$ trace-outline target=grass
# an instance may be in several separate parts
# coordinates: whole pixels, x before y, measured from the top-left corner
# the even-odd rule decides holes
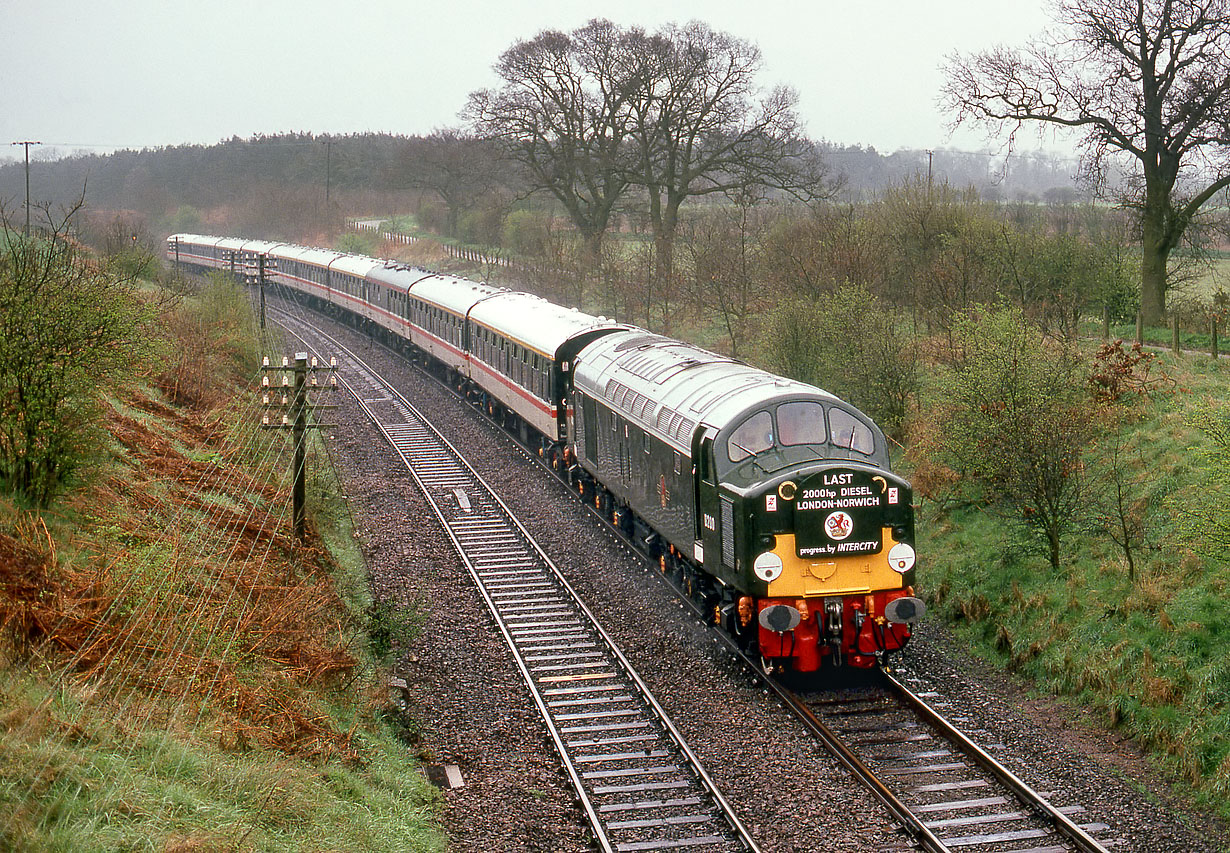
[[[1157,756],[1158,763],[1202,804],[1230,818],[1230,614],[1224,606],[1230,594],[1230,557],[1204,549],[1180,532],[1183,502],[1207,500],[1193,451],[1203,437],[1184,422],[1187,411],[1201,398],[1225,399],[1230,367],[1195,355],[1177,358],[1166,354],[1158,366],[1174,380],[1173,390],[1158,390],[1140,403],[1124,434],[1140,506],[1144,507],[1148,545],[1139,549],[1137,576],[1131,579],[1122,552],[1091,519],[1067,542],[1062,572],[1053,572],[1041,550],[1017,527],[977,506],[946,506],[924,501],[920,522],[920,553],[928,555],[923,587],[936,615],[948,621],[981,653],[1026,676],[1053,694],[1071,696],[1103,713],[1105,722],[1137,739]],[[1091,457],[1087,473],[1090,489],[1104,488],[1111,474]]]
[[[245,360],[224,352],[213,363],[233,363],[236,369],[169,384],[192,392],[182,405],[162,393],[157,376],[112,394],[104,425],[112,437],[91,481],[52,513],[36,516],[0,497],[0,815],[0,849],[29,851],[124,850],[443,850],[446,843],[433,822],[437,799],[388,704],[383,672],[368,637],[372,624],[366,567],[356,547],[341,490],[318,447],[310,459],[311,533],[307,546],[295,547],[288,534],[284,437],[251,429],[253,414],[227,401],[252,397],[250,389],[233,386]],[[405,618],[400,634],[378,625],[386,651],[415,626]]]
[[[4,761],[0,767],[0,800],[9,816],[0,830],[0,845],[6,849],[40,851],[169,849],[326,850],[432,850],[431,808],[415,766],[393,738],[376,735],[366,747],[370,758],[361,766],[303,764],[283,757],[225,749],[185,730],[132,732],[117,726],[93,729],[88,736],[63,737],[63,731],[79,725],[70,695],[43,712],[44,736],[26,739],[21,750],[4,749]],[[7,684],[3,697],[8,719],[33,712],[42,688],[28,679]]]

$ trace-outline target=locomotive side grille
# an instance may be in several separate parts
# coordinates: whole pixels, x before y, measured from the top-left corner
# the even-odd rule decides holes
[[[621,406],[624,399],[630,391],[628,387],[622,383],[614,380],[608,383],[605,392],[608,399],[610,399],[615,406]]]
[[[677,441],[686,445],[689,441],[692,433],[696,426],[695,422],[678,415],[679,421],[672,425],[672,434]]]
[[[665,433],[672,434],[671,426],[673,418],[679,418],[679,415],[666,407],[661,407],[658,412],[656,425],[658,430]]]
[[[653,407],[652,401],[643,395],[637,394],[637,398],[633,408],[633,414],[644,421],[649,420],[649,413]]]
[[[721,512],[722,550],[723,564],[733,569],[735,563],[734,520],[733,501],[725,496],[720,496]]]

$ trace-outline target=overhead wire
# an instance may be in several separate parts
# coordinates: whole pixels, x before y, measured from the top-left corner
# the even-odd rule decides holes
[[[173,571],[161,572],[158,585],[147,592],[143,606],[132,612],[115,629],[119,636],[127,639],[127,652],[125,656],[124,642],[119,643],[119,649],[112,649],[97,675],[102,679],[118,666],[122,672],[132,675],[134,659],[139,653],[139,644],[135,639],[134,627],[149,621],[165,620],[172,609],[181,610],[174,596],[164,595],[165,587],[176,579],[177,573]],[[139,582],[147,566],[139,563],[129,571],[127,581],[122,585],[113,599],[112,604],[96,622],[94,628],[76,652],[53,679],[47,695],[52,695],[61,688],[67,675],[81,662],[83,653],[91,648],[110,621],[111,612],[117,604],[128,600],[134,585]],[[149,655],[136,683],[130,686],[128,692],[128,702],[122,704],[112,716],[113,720],[125,718],[136,693],[136,688],[141,681],[151,682],[150,673],[159,664],[155,655]],[[161,549],[157,548],[172,530],[176,528],[178,520],[186,514],[181,508],[179,512],[166,519],[161,533],[146,550],[146,562],[155,560]],[[180,563],[193,564],[204,564],[201,551],[210,546],[201,538],[197,538],[197,552],[186,557],[176,548],[171,549],[171,553]],[[163,667],[172,672],[178,663],[186,647],[189,630],[185,630],[180,637],[184,644],[172,658],[169,669],[166,660],[162,661]],[[268,443],[262,456],[258,460],[257,470],[273,471],[266,464],[275,443]],[[204,486],[207,478],[207,470],[199,476],[196,485],[187,493],[190,497],[200,492]],[[228,486],[242,477],[237,466],[232,466],[232,472],[221,485]],[[239,446],[250,439],[250,435],[235,435],[233,428],[227,440],[234,442]],[[229,600],[218,616],[214,630],[215,634],[229,607]],[[78,712],[75,717],[85,714],[90,703],[77,703]],[[214,512],[205,516],[206,523],[211,521],[223,511],[219,506]],[[194,679],[188,679],[184,686],[184,697],[191,690]],[[285,473],[277,485],[277,492],[285,489]],[[254,419],[244,417],[241,412],[238,422],[254,423]],[[156,601],[162,603],[158,609],[150,610],[149,604]],[[214,586],[220,581],[222,575],[220,571],[214,574]],[[200,606],[193,612],[198,613],[208,599],[202,596]],[[52,752],[48,751],[44,767],[51,759]],[[125,685],[111,683],[114,688],[121,690]],[[268,559],[269,544],[261,563]],[[249,519],[255,509],[255,503],[249,511]],[[275,524],[284,518],[284,509]],[[188,620],[195,622],[194,616],[188,615]],[[176,616],[182,618],[184,614],[177,611]],[[130,749],[136,748],[134,740],[130,745]],[[39,706],[47,704],[45,699]]]

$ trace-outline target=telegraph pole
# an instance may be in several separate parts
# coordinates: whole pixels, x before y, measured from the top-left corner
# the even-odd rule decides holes
[[[267,253],[258,253],[256,257],[256,267],[254,272],[250,263],[245,264],[245,279],[248,284],[253,284],[259,286],[260,310],[260,328],[263,332],[266,327],[266,309],[265,288],[268,271],[277,269],[276,259],[269,258]]]
[[[29,150],[31,145],[41,145],[41,141],[15,141],[10,145],[22,145],[25,149],[25,182],[26,198],[25,207],[26,211],[25,222],[25,229],[24,234],[28,239],[30,231],[30,182],[29,159]]]
[[[303,542],[306,536],[306,435],[308,429],[328,428],[330,424],[308,424],[309,411],[335,408],[335,406],[314,402],[309,395],[309,391],[337,391],[336,360],[331,358],[329,367],[319,366],[315,357],[309,358],[307,352],[296,353],[293,368],[287,357],[283,357],[281,367],[271,367],[267,356],[262,366],[263,404],[267,409],[276,408],[284,410],[280,423],[271,423],[269,414],[263,415],[262,428],[288,430],[292,432],[294,453],[292,495],[292,516],[293,534],[298,541]],[[280,390],[270,385],[269,376],[270,372],[281,374]],[[322,371],[329,374],[329,383],[323,386],[318,382],[317,373]],[[293,390],[291,384],[290,373],[293,373]],[[280,391],[280,400],[275,398]]]

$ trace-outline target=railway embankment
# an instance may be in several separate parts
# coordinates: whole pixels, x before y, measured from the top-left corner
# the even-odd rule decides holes
[[[1230,622],[1225,605],[1230,573],[1225,547],[1230,516],[1226,395],[1230,366],[1205,355],[1158,354],[1147,382],[1139,382],[1114,405],[1103,410],[1099,441],[1081,456],[1079,522],[1067,533],[1061,566],[1052,568],[1037,540],[1025,534],[1023,526],[988,503],[956,499],[937,490],[921,503],[919,554],[927,554],[925,592],[933,614],[986,659],[1018,678],[1022,689],[1065,698],[1076,716],[1125,740],[1135,740],[1182,792],[1224,819],[1230,815],[1230,660],[1225,647]]]
[[[0,497],[0,755],[0,850],[444,849],[433,824],[435,796],[420,771],[417,751],[390,715],[382,661],[390,637],[406,630],[390,610],[371,607],[365,564],[354,543],[348,516],[321,453],[309,486],[314,508],[305,543],[293,540],[289,516],[288,438],[262,429],[252,387],[251,317],[238,290],[216,286],[164,316],[165,358],[161,366],[104,396],[100,450],[77,485],[49,510],[34,514],[9,497]]]

